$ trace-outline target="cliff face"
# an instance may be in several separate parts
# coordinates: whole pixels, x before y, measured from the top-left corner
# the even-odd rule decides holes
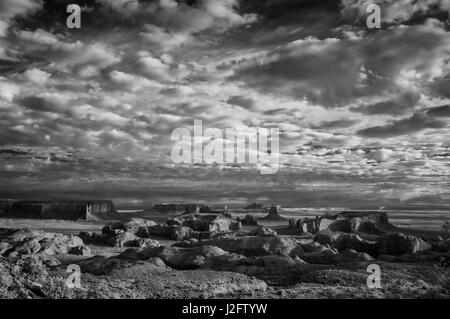
[[[116,219],[119,217],[115,209],[113,202],[108,200],[98,200],[88,201],[80,200],[78,201],[14,201],[2,202],[1,206],[2,210],[0,214],[1,217],[16,218],[47,219],[74,220],[82,220],[91,221]]]

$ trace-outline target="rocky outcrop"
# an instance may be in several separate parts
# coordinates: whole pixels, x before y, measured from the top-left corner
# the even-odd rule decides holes
[[[120,218],[116,211],[112,201],[106,200],[74,200],[72,201],[8,201],[8,204],[2,215],[3,217],[14,218],[48,219],[73,220],[99,221],[104,220],[111,220]]]
[[[317,252],[305,253],[302,259],[308,263],[317,264],[335,264],[344,263],[365,262],[375,260],[371,256],[365,253],[355,251],[355,250],[348,249],[341,252],[337,252],[336,250],[330,249]]]
[[[153,221],[141,218],[131,218],[120,222],[111,223],[102,228],[102,233],[107,234],[114,234],[115,229],[116,230],[122,230],[126,232],[130,232],[134,234],[142,227],[154,226],[158,224]]]
[[[0,250],[2,256],[14,257],[24,255],[40,254],[53,255],[67,254],[86,255],[90,254],[89,248],[84,245],[83,241],[80,237],[72,235],[65,235],[57,233],[50,233],[39,231],[34,231],[27,229],[4,229],[0,229],[0,239],[2,243]]]
[[[301,233],[307,233],[314,234],[318,232],[319,231],[319,227],[320,219],[316,218],[317,219],[306,218],[302,218],[300,219],[290,219],[289,222],[289,228],[292,229],[297,229],[301,231]]]
[[[399,233],[390,233],[380,238],[379,243],[379,253],[386,255],[395,255],[412,254],[430,249],[431,245],[421,239],[414,236],[406,235]]]
[[[268,215],[263,218],[266,220],[270,220],[274,221],[279,220],[285,220],[285,218],[279,215],[281,208],[280,206],[271,206],[269,210]]]
[[[277,232],[274,230],[268,227],[264,226],[260,226],[252,231],[250,234],[252,236],[272,236],[277,235]]]
[[[169,224],[176,224],[188,227],[195,231],[218,232],[222,232],[237,231],[243,228],[242,227],[241,223],[221,214],[210,214],[206,215],[198,214],[191,214],[189,215],[185,215],[172,219],[167,222]]]
[[[314,240],[320,244],[329,244],[331,248],[334,248],[340,251],[351,249],[359,252],[363,252],[375,257],[381,254],[386,255],[393,255],[412,254],[430,249],[431,245],[421,239],[414,236],[405,235],[400,233],[391,233],[386,235],[380,236],[373,240],[366,240],[355,234],[351,233],[335,232],[328,230],[324,230],[315,235]]]
[[[228,252],[243,255],[248,257],[253,256],[258,256],[284,254],[293,257],[301,257],[303,254],[303,250],[301,245],[291,238],[287,236],[283,236],[273,235],[275,236],[253,237],[227,238],[207,240],[200,241],[192,244],[187,244],[187,246],[216,246]]]
[[[244,225],[258,225],[258,223],[254,216],[247,214],[244,218],[240,219],[241,223]]]
[[[393,227],[389,222],[387,214],[383,212],[374,211],[362,212],[345,211],[334,215],[327,215],[321,218],[319,226],[319,231],[326,230],[345,232],[354,232],[377,233]]]
[[[352,249],[357,251],[366,253],[372,256],[377,256],[379,253],[378,243],[374,241],[368,241],[355,234],[350,233],[334,232],[329,230],[321,231],[315,235],[314,240],[316,242],[323,245],[328,244],[332,248],[342,251],[348,249]]]

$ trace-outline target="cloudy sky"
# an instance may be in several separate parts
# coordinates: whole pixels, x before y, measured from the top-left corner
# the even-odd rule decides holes
[[[29,199],[84,198],[111,198],[121,205],[145,205],[161,201],[195,201],[238,204],[256,201],[292,206],[345,206],[401,204],[450,204],[450,0],[372,0],[382,6],[382,29],[366,28],[366,0],[319,1],[315,0],[83,0],[0,0],[0,197]],[[192,127],[194,120],[202,120],[204,127],[247,129],[253,127],[275,127],[280,129],[280,169],[276,175],[261,175],[254,167],[242,165],[175,165],[169,156],[172,147],[171,132],[178,127]],[[66,24],[68,2],[82,6],[81,29],[68,29]]]

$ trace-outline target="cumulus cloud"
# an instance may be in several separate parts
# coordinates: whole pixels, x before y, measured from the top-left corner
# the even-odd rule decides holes
[[[47,82],[51,75],[50,73],[34,68],[26,71],[25,70],[24,76],[27,80],[35,84],[42,85],[43,85]]]
[[[20,88],[16,85],[12,83],[9,83],[0,79],[0,98],[1,98],[9,102],[11,102],[13,100],[14,96],[18,94],[20,90]]]
[[[106,0],[97,0],[104,6],[128,18],[146,23],[140,35],[148,41],[160,45],[165,49],[180,45],[184,43],[189,39],[191,34],[193,34],[210,29],[215,30],[223,30],[233,27],[253,22],[257,19],[254,14],[239,14],[237,10],[239,3],[235,0],[203,0],[191,5],[187,3],[170,0],[162,0],[155,2],[124,1]]]
[[[365,156],[369,159],[376,160],[374,161],[380,162],[384,162],[389,161],[394,153],[391,149],[388,149],[382,148],[380,149],[371,151]]]

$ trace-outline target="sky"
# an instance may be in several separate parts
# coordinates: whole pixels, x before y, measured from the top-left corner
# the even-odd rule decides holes
[[[298,207],[320,206],[450,205],[450,0],[337,0],[333,1],[301,0],[139,0],[0,0],[0,199],[112,199],[120,206],[144,206],[159,202],[194,202],[243,205],[253,201]],[[192,128],[194,120],[201,120],[205,128],[227,129],[278,128],[280,133],[280,168],[276,174],[264,175],[251,165],[233,164],[175,164],[170,155],[175,141],[170,138],[173,130],[180,127]],[[381,29],[369,29],[366,24],[368,3],[381,5]],[[82,7],[80,29],[68,29],[66,7],[71,2]]]

